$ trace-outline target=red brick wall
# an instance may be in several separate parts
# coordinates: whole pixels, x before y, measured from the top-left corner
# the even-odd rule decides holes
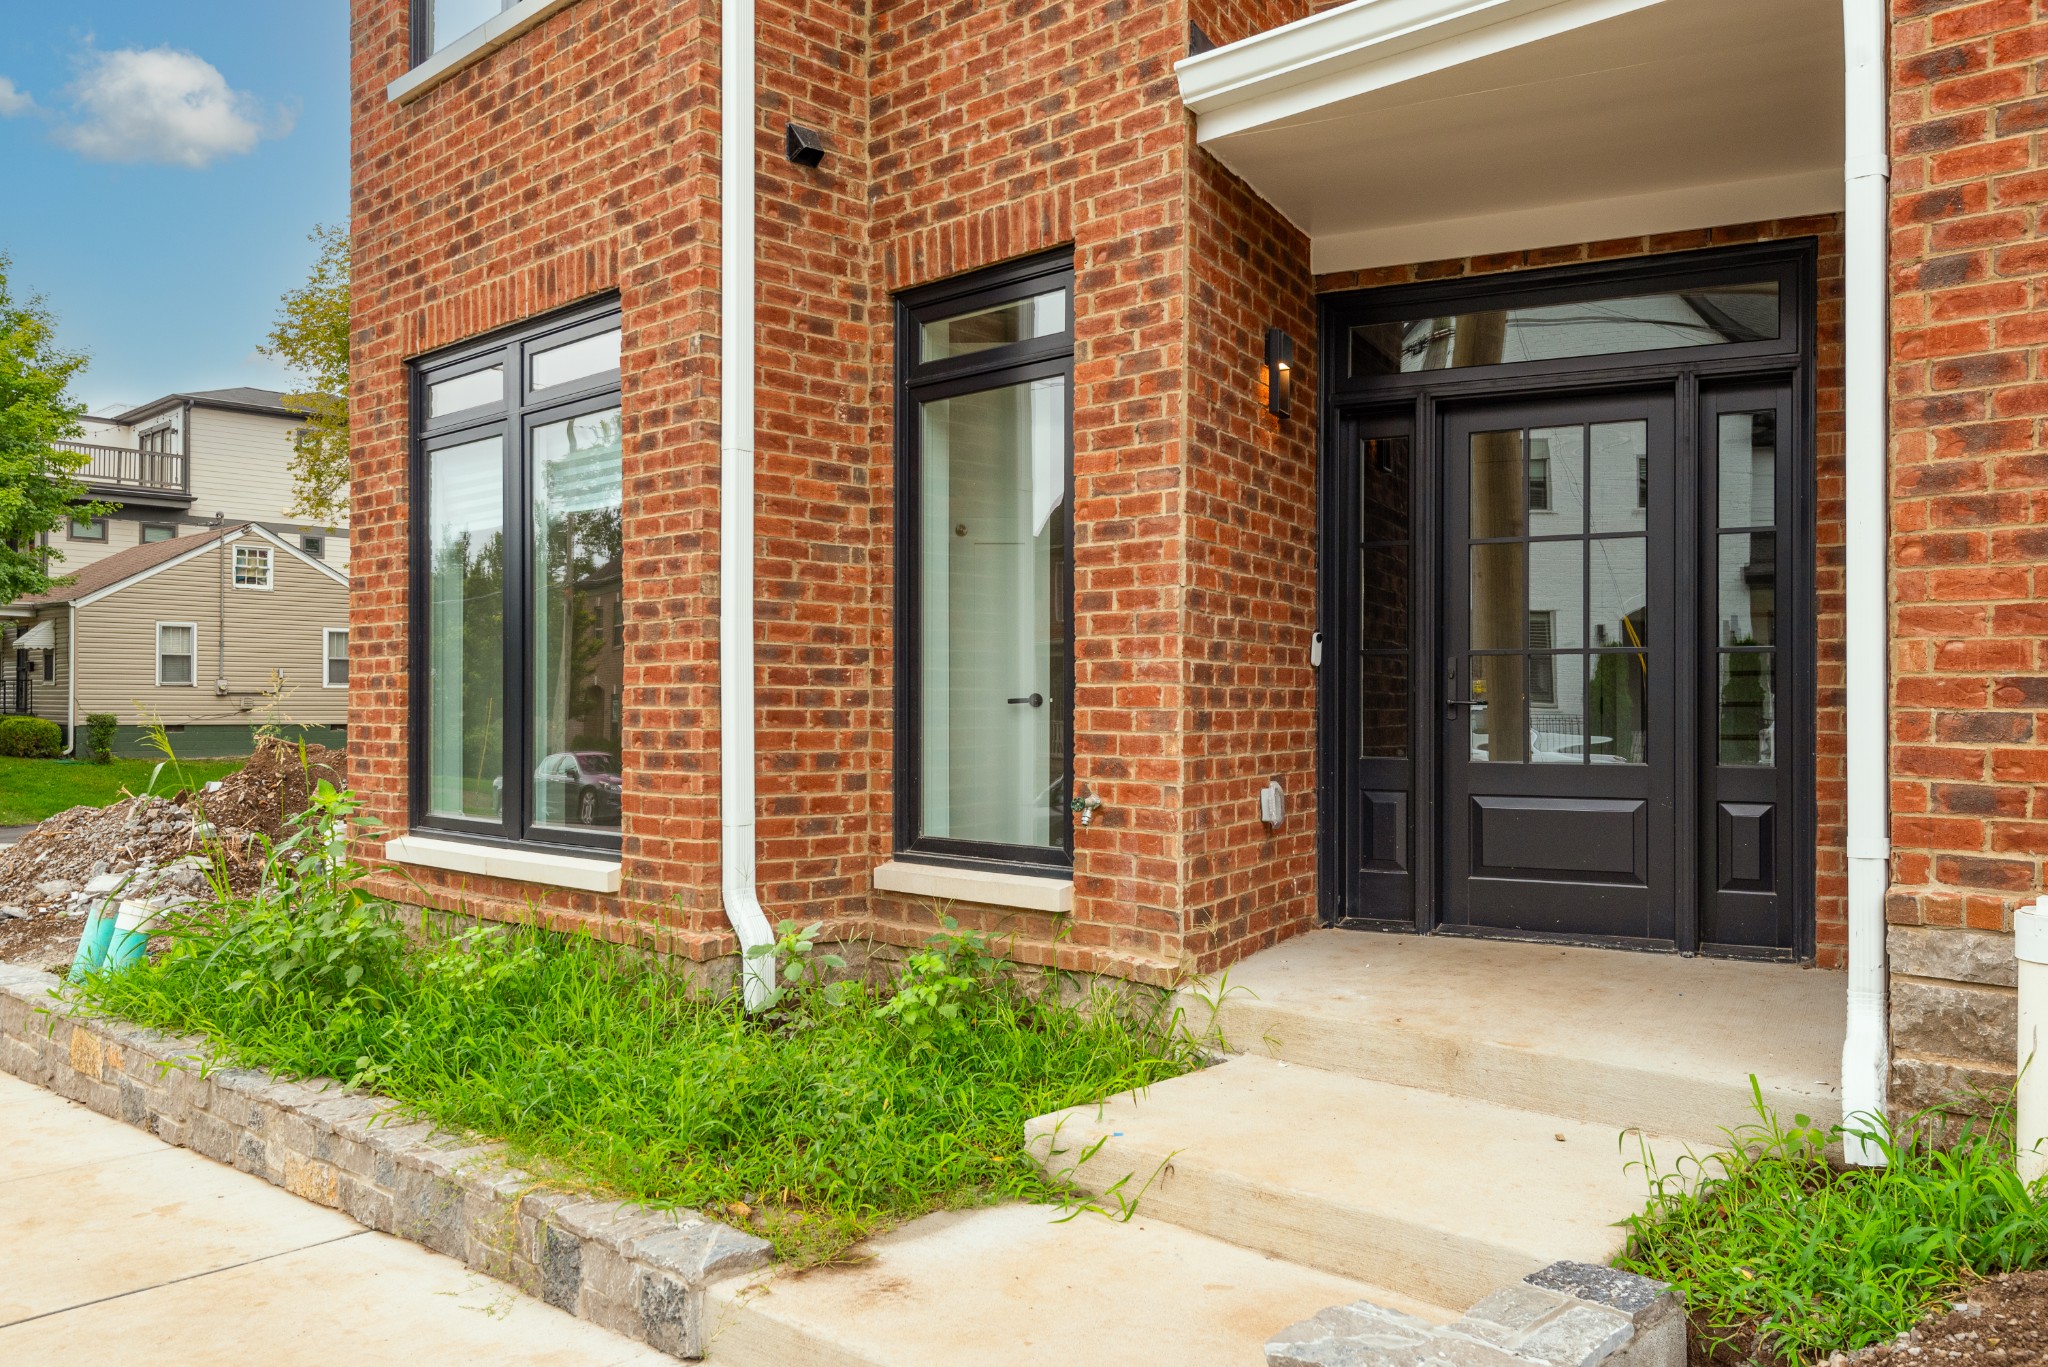
[[[2048,333],[2048,246],[2043,246],[2041,205],[2048,200],[2048,6],[2020,1],[1895,0],[1893,8],[1891,241],[1892,887],[1888,900],[1894,1110],[1905,1112],[1964,1093],[1981,1101],[2012,1081],[2014,1067],[2011,910],[2041,892],[2048,834],[2048,578],[2041,567],[2048,558],[2048,372],[2040,358]]]
[[[2048,457],[2043,451],[2048,385],[2039,347],[2048,337],[2048,246],[2040,241],[2040,205],[2048,199],[2048,81],[2048,9],[2017,0],[1970,4],[1897,0],[1893,33],[1892,311],[1893,823],[1893,923],[2009,930],[2011,908],[2041,891],[2048,833],[2048,751],[2039,744],[2048,703],[2048,578]]]
[[[1821,967],[1838,968],[1844,964],[1846,933],[1845,777],[1843,739],[1843,504],[1842,241],[1839,217],[1826,217],[1734,226],[1318,276],[1318,290],[1336,291],[1770,240],[1812,237],[1819,243],[1818,278],[1815,621],[1817,652],[1816,793],[1816,956]]]

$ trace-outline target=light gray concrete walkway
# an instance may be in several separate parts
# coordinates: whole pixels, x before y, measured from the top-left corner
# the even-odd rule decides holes
[[[673,1367],[674,1359],[551,1308],[417,1245],[365,1229],[346,1217],[83,1108],[11,1076],[0,1074],[0,1362],[12,1367],[181,1367],[250,1362],[276,1367],[322,1364],[492,1364],[507,1367]]]

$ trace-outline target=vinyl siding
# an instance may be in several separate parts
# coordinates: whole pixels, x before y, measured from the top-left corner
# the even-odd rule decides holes
[[[229,521],[256,520],[297,546],[300,532],[325,533],[325,529],[293,516],[289,511],[294,501],[291,477],[292,435],[299,425],[297,420],[196,406],[190,412],[191,429],[185,449],[192,453],[193,515],[209,518],[217,510],[225,513]],[[346,535],[328,535],[325,561],[346,574],[348,551]]]
[[[281,723],[330,726],[345,723],[347,690],[323,688],[323,629],[348,624],[347,587],[274,546],[272,590],[228,589],[226,596],[226,677],[233,696],[219,697],[215,690],[221,634],[220,549],[217,545],[191,560],[119,590],[79,610],[79,714],[113,712],[125,726],[157,719],[169,724],[206,725]],[[156,684],[156,623],[187,622],[195,624],[195,685],[161,687]],[[286,681],[281,698],[266,697],[280,668]]]

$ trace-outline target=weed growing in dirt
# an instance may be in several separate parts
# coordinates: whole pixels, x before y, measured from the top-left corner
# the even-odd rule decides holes
[[[1628,1220],[1629,1242],[1616,1265],[1681,1287],[1695,1326],[1705,1330],[1718,1359],[1806,1363],[1889,1339],[1914,1324],[1929,1307],[1973,1278],[2048,1264],[2048,1178],[2029,1187],[2013,1167],[2010,1114],[1968,1121],[1949,1144],[1932,1143],[1932,1112],[1903,1124],[1823,1132],[1802,1115],[1785,1126],[1755,1093],[1759,1123],[1729,1133],[1727,1151],[1702,1158],[1690,1155],[1667,1171],[1646,1153],[1642,1163],[1652,1191],[1646,1210]],[[1886,1160],[1882,1168],[1842,1168],[1826,1160],[1828,1140],[1858,1133],[1876,1145]]]
[[[1007,974],[987,936],[948,923],[887,985],[830,980],[812,930],[782,926],[780,996],[771,1011],[750,1017],[731,995],[710,993],[628,951],[589,938],[483,925],[392,940],[365,931],[362,913],[383,915],[334,841],[353,805],[324,786],[297,833],[271,851],[279,893],[231,899],[177,932],[159,961],[89,978],[82,989],[90,1006],[164,1029],[205,1034],[232,1063],[371,1085],[441,1124],[507,1140],[519,1160],[556,1179],[622,1197],[698,1208],[760,1230],[793,1262],[829,1261],[867,1233],[928,1211],[1005,1199],[1058,1200],[1063,1194],[1024,1156],[1025,1119],[1155,1082],[1199,1065],[1201,1053],[1173,1014],[1104,992],[1079,1003],[1062,1002],[1057,982]]]

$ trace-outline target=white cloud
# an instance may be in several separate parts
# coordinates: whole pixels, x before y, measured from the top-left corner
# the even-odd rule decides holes
[[[9,117],[27,112],[34,107],[34,102],[28,94],[18,89],[11,80],[5,77],[0,77],[0,117]]]
[[[90,159],[114,162],[149,162],[201,168],[222,157],[247,153],[264,137],[281,136],[290,129],[290,118],[231,88],[217,68],[192,53],[161,47],[92,54],[82,77],[70,89],[77,120],[58,129],[58,140]]]

